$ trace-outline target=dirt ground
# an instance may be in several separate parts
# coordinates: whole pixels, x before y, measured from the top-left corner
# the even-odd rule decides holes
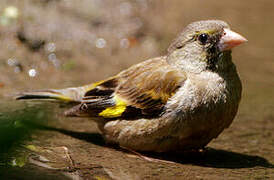
[[[0,92],[1,100],[0,109],[0,179],[95,179],[99,180],[108,179],[274,179],[274,58],[273,24],[274,14],[273,10],[274,2],[270,0],[257,1],[228,1],[174,0],[170,1],[160,0],[82,0],[77,2],[66,0],[1,0],[0,5]],[[62,88],[72,86],[78,86],[106,78],[117,73],[121,70],[149,58],[164,55],[169,44],[182,29],[186,25],[193,21],[202,19],[220,19],[228,22],[235,31],[243,35],[248,39],[248,43],[235,49],[233,53],[233,59],[238,69],[243,85],[243,96],[238,113],[232,125],[208,145],[208,149],[202,153],[164,154],[148,153],[147,156],[168,161],[170,162],[150,162],[119,148],[106,146],[95,124],[90,119],[72,118],[63,118],[62,113],[65,109],[65,105],[57,105],[53,103],[33,103],[13,101],[10,95],[17,92],[28,89]],[[11,122],[16,128],[2,128]],[[21,126],[22,122],[28,122]]]

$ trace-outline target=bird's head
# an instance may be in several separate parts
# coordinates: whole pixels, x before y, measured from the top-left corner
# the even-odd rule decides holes
[[[225,68],[226,64],[231,63],[231,49],[247,41],[244,37],[232,31],[227,23],[223,21],[217,20],[207,20],[205,21],[200,21],[194,22],[188,25],[182,32],[172,43],[168,49],[168,54],[167,59],[170,64],[180,67],[187,71],[200,72],[207,69],[214,70]]]

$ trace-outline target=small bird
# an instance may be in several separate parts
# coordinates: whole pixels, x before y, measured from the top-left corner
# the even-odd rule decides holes
[[[221,132],[231,124],[237,112],[241,97],[242,87],[236,68],[232,61],[231,49],[247,41],[244,37],[233,31],[226,22],[218,20],[206,20],[194,22],[188,25],[171,44],[167,51],[167,55],[150,59],[135,65],[107,79],[92,84],[74,88],[69,88],[58,90],[45,90],[20,93],[15,99],[53,99],[61,101],[80,103],[65,112],[65,116],[89,117],[96,122],[106,142],[116,144],[135,151],[152,151],[157,152],[174,151],[197,150],[206,146],[212,139],[217,137]]]

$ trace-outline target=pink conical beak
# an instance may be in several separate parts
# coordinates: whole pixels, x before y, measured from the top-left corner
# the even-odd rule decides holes
[[[222,51],[229,50],[245,42],[247,42],[247,39],[242,36],[239,34],[229,29],[225,28],[224,31],[224,33],[219,42],[218,46],[221,52]]]

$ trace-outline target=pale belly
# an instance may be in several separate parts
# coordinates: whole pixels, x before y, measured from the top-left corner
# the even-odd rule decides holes
[[[214,82],[200,80],[205,83],[194,82],[190,79],[172,98],[167,105],[166,113],[161,117],[156,119],[122,120],[110,121],[100,127],[107,141],[112,143],[116,143],[122,146],[136,150],[143,151],[155,151],[159,152],[168,151],[179,151],[191,149],[198,149],[207,145],[212,139],[217,137],[221,132],[231,124],[236,114],[241,95],[241,86],[239,80],[231,81],[232,84],[227,84],[222,78],[218,79],[213,76]]]

